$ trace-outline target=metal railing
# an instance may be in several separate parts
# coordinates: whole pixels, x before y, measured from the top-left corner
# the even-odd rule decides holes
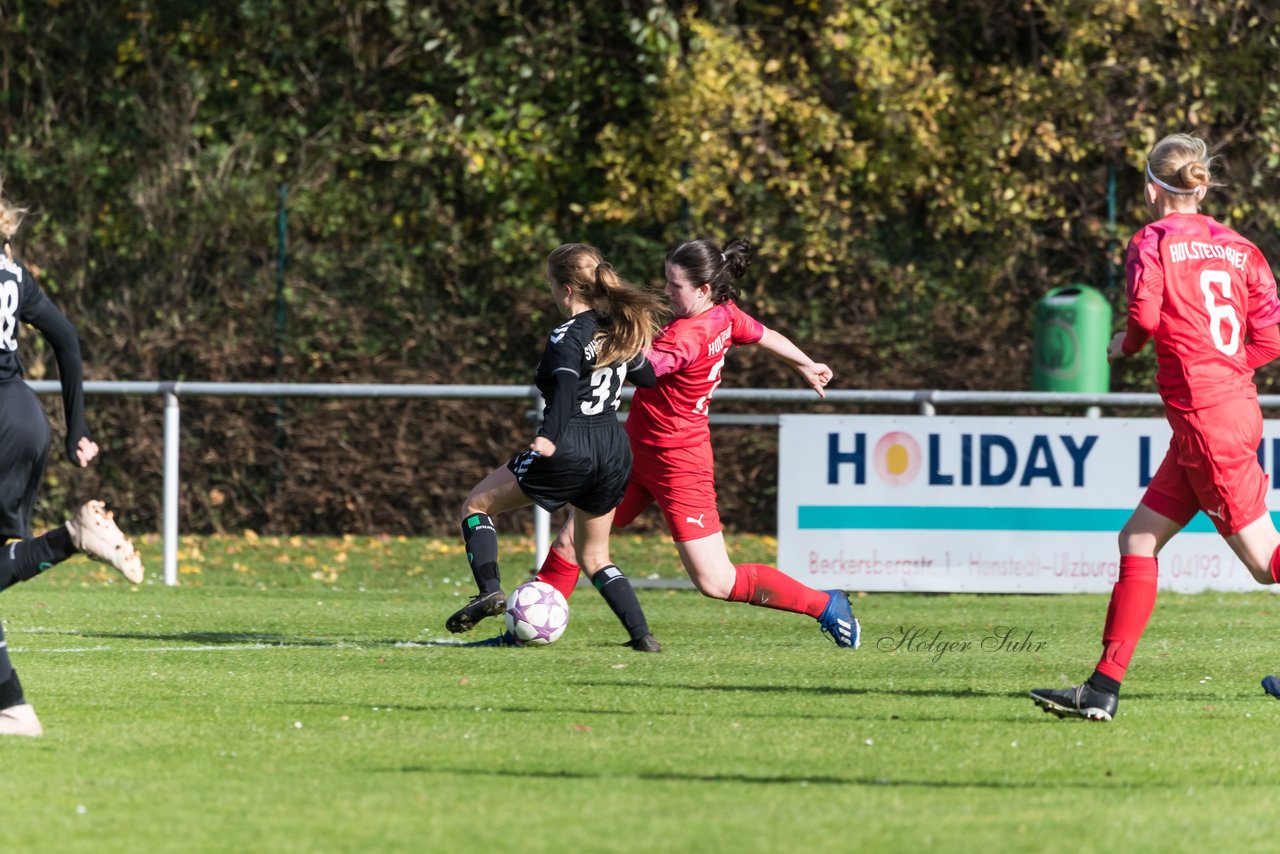
[[[170,381],[85,381],[85,395],[162,396],[164,411],[163,446],[163,506],[162,537],[164,582],[171,586],[178,584],[180,397],[202,397],[452,399],[524,399],[540,412],[543,401],[536,387],[524,385],[305,384],[295,383],[225,383]],[[823,400],[807,389],[740,389],[720,387],[714,396],[717,401],[785,403],[804,407],[825,403],[915,407],[920,415],[935,415],[939,406],[1059,406],[1084,408],[1088,417],[1100,417],[1100,407],[1135,407],[1158,406],[1162,403],[1155,393],[1081,393],[1012,391],[880,390],[828,389]],[[535,508],[535,561],[540,564],[550,545],[550,513]],[[712,414],[712,423],[766,425],[778,423],[779,415]],[[60,393],[59,382],[31,381],[27,382],[39,394]],[[1280,408],[1280,394],[1258,397],[1263,408]],[[634,389],[626,388],[623,396],[629,399]]]

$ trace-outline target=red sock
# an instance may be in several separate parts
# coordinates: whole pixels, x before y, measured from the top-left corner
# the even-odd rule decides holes
[[[772,566],[760,564],[735,564],[736,580],[728,597],[729,601],[746,602],[752,605],[804,614],[816,618],[821,615],[830,598],[827,593],[809,588]]]
[[[1280,547],[1277,547],[1270,560],[1270,573],[1274,582],[1280,583]]]
[[[547,583],[556,589],[568,600],[577,583],[580,566],[564,558],[553,547],[548,553],[536,576],[536,580]]]
[[[1122,555],[1120,559],[1119,577],[1112,592],[1103,635],[1103,652],[1095,671],[1121,682],[1128,665],[1153,610],[1157,594],[1158,561],[1155,557]]]

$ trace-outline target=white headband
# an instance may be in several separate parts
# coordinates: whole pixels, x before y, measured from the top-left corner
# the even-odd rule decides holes
[[[1197,188],[1189,189],[1175,187],[1155,176],[1151,169],[1150,164],[1146,163],[1146,175],[1149,180],[1161,188],[1169,192],[1180,195],[1193,194],[1197,192]]]

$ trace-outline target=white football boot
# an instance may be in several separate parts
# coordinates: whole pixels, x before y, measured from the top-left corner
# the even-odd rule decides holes
[[[105,504],[99,500],[91,500],[83,505],[74,517],[66,522],[66,528],[76,548],[92,558],[109,564],[117,570],[131,583],[138,584],[143,580],[144,570],[141,560],[128,537],[121,531],[114,521],[112,513],[105,510]]]
[[[43,732],[40,722],[31,704],[20,704],[0,710],[0,736],[9,735],[36,737],[42,736]]]

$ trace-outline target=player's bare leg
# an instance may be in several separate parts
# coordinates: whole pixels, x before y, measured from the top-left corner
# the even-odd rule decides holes
[[[1265,514],[1225,540],[1258,583],[1266,585],[1277,583],[1280,579],[1280,535],[1269,513]]]
[[[676,543],[681,562],[694,585],[705,596],[716,599],[728,600],[736,582],[737,572],[733,563],[729,557],[722,533],[717,532],[698,539]]]

